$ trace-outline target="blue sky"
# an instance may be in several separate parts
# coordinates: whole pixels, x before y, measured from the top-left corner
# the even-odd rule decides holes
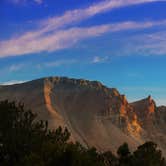
[[[77,78],[83,78],[93,80],[98,80],[110,87],[116,87],[122,93],[126,94],[127,98],[131,101],[146,97],[150,94],[156,101],[158,105],[162,104],[166,104],[166,11],[166,0],[98,0],[47,0],[1,0],[0,5],[0,82],[1,84],[25,81],[48,76],[65,76]]]

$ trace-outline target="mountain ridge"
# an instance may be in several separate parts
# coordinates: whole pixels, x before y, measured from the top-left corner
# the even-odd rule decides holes
[[[51,128],[57,127],[60,125],[69,129],[71,133],[71,140],[80,142],[86,146],[94,146],[100,150],[111,150],[114,152],[122,142],[128,142],[133,151],[136,147],[136,146],[148,140],[156,140],[165,155],[166,144],[165,139],[166,132],[164,126],[166,123],[165,117],[166,111],[164,111],[166,107],[157,107],[154,101],[150,96],[147,98],[131,103],[128,102],[125,95],[121,95],[117,89],[113,88],[108,88],[98,81],[92,81],[81,79],[70,79],[66,77],[49,77],[33,80],[25,83],[5,86],[0,86],[0,100],[4,100],[7,99],[25,103],[25,107],[36,111],[39,116],[39,119],[48,120]]]

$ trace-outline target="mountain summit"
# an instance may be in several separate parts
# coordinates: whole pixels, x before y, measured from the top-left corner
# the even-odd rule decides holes
[[[60,126],[68,128],[71,133],[71,141],[78,141],[86,146],[94,146],[99,150],[112,150],[114,153],[118,147],[125,142],[127,142],[133,151],[138,145],[150,140],[155,141],[163,151],[163,154],[166,155],[166,127],[165,129],[166,121],[166,107],[157,107],[154,100],[150,96],[145,99],[131,103],[128,102],[125,96],[120,94],[116,88],[108,88],[97,81],[90,81],[82,79],[71,79],[64,77],[49,77],[15,85],[5,86],[0,86],[0,100],[4,100],[7,99],[11,101],[23,102],[26,108],[35,111],[38,115],[39,119],[48,120],[50,129]]]

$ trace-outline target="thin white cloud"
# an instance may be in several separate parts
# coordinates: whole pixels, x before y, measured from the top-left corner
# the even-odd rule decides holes
[[[107,56],[97,56],[93,57],[89,62],[89,59],[79,60],[81,59],[61,59],[47,62],[41,63],[43,64],[38,64],[36,67],[39,69],[47,67],[49,68],[56,67],[68,66],[78,64],[91,64],[104,63],[110,61],[110,58]]]
[[[115,54],[124,56],[129,55],[142,55],[146,56],[151,55],[166,55],[166,31],[164,30],[165,31],[154,32],[150,32],[152,33],[138,35],[138,34],[131,36],[126,39],[125,38],[122,42],[122,45],[120,50],[116,50],[115,53]]]
[[[95,64],[100,63],[104,63],[108,61],[109,61],[109,57],[108,56],[102,57],[104,56],[95,56],[94,58],[93,56],[92,63]]]
[[[37,53],[45,51],[49,52],[71,47],[79,41],[88,38],[99,36],[105,33],[112,32],[122,31],[126,30],[139,29],[149,28],[155,26],[157,26],[166,25],[166,21],[161,21],[159,22],[127,22],[112,24],[110,24],[95,26],[84,28],[71,28],[66,30],[56,31],[50,34],[38,37],[32,37],[30,40],[28,37],[28,39],[24,36],[17,37],[6,41],[1,41],[0,44],[0,57],[2,57],[20,55],[33,53]]]
[[[8,68],[9,72],[13,72],[21,70],[24,66],[24,64],[14,64],[12,65]]]
[[[76,64],[78,61],[75,59],[60,59],[62,60],[57,60],[52,62],[48,62],[44,63],[44,66],[47,67],[57,67],[69,65]]]
[[[166,55],[166,31],[162,31],[158,32],[152,33],[148,35],[147,34],[142,36],[142,38],[139,38],[137,40],[139,39],[139,45],[137,45],[137,50],[141,50],[139,51],[145,54],[152,55]],[[141,40],[143,40],[143,42],[141,45]]]
[[[0,85],[10,85],[19,84],[27,82],[28,81],[22,80],[11,80],[6,82],[0,83]]]

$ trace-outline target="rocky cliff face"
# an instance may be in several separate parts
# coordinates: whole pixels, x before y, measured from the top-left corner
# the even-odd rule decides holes
[[[142,128],[147,129],[151,129],[152,125],[153,127],[153,122],[155,121],[155,117],[156,105],[154,101],[151,97],[152,96],[148,96],[148,98],[132,103],[131,104],[132,108],[133,107],[134,112],[135,112],[139,123]]]
[[[166,133],[165,127],[166,121],[166,107],[161,107],[157,108],[154,101],[150,96],[147,98],[133,103],[129,103],[124,95],[121,95],[116,89],[103,86],[100,82],[77,79],[72,79],[57,77],[50,77],[17,85],[7,86],[0,86],[0,100],[6,99],[24,102],[26,107],[30,108],[38,113],[40,119],[49,120],[50,128],[54,128],[59,126],[65,126],[71,131],[71,140],[80,142],[86,146],[94,146],[101,150],[111,150],[115,152],[120,145],[125,142],[129,143],[131,149],[135,149],[139,144],[143,143],[147,140],[154,140],[158,142],[164,153],[165,153],[166,145],[165,137]]]
[[[152,96],[148,96],[147,98],[133,103],[131,103],[131,105],[133,108],[133,109],[137,116],[138,122],[139,123],[142,130],[144,131],[142,135],[140,136],[144,137],[145,140],[151,140],[158,143],[159,146],[163,148],[164,153],[165,153],[166,145],[166,129],[165,124],[166,126],[166,121],[164,120],[166,116],[166,110],[164,106],[160,107],[157,107],[154,100],[150,97]]]

